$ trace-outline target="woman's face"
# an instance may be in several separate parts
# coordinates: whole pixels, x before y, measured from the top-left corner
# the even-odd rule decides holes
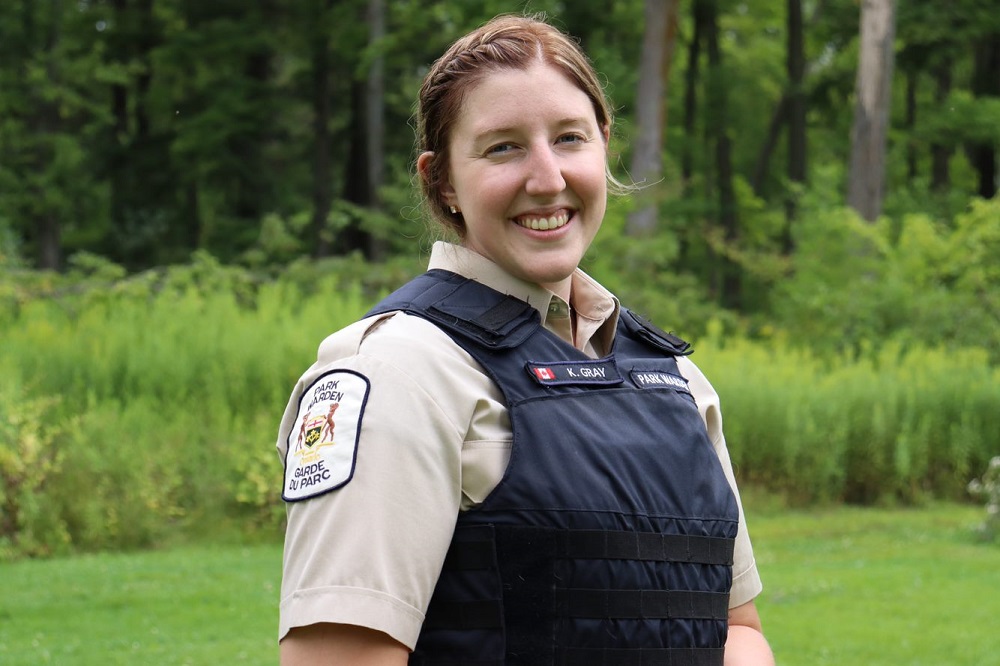
[[[489,74],[469,90],[451,135],[447,185],[441,190],[446,202],[461,210],[465,224],[464,245],[495,262],[515,277],[545,286],[568,299],[570,278],[600,227],[606,210],[607,186],[605,176],[607,129],[599,126],[590,98],[555,67],[539,62],[525,70],[501,70]]]

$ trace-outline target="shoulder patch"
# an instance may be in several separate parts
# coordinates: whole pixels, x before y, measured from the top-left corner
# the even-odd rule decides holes
[[[329,371],[319,376],[301,395],[294,428],[288,433],[282,497],[285,501],[294,502],[317,496],[346,485],[353,476],[362,421],[370,386],[369,380],[364,376],[351,370],[342,369]]]

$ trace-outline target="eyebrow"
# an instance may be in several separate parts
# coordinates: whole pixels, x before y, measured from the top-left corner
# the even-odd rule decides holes
[[[480,131],[475,134],[473,140],[476,145],[483,143],[487,143],[494,138],[515,133],[519,130],[516,126],[500,126],[496,127],[488,127]],[[585,117],[567,117],[556,122],[555,126],[560,129],[582,125],[586,126],[590,124],[590,120]]]

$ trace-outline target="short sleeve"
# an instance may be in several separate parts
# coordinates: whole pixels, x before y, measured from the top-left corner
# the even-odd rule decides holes
[[[428,322],[399,314],[361,322],[330,337],[321,347],[319,360],[300,380],[286,410],[278,440],[279,455],[286,456],[289,442],[297,443],[297,417],[301,412],[299,397],[320,377],[363,377],[369,388],[358,430],[355,466],[348,481],[323,493],[287,504],[287,522],[280,608],[280,639],[293,627],[322,622],[350,623],[382,631],[412,648],[416,641],[453,532],[461,499],[461,451],[476,400],[461,390],[466,374],[475,372],[452,342]],[[351,419],[357,414],[344,407]]]

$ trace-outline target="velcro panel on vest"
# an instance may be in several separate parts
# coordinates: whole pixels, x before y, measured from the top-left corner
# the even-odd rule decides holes
[[[646,571],[675,571],[677,567],[708,567],[698,575],[722,575],[731,573],[732,547],[732,539],[608,530],[556,529],[538,526],[496,525],[499,559],[503,580],[518,582],[503,593],[509,664],[578,663],[574,661],[561,661],[560,652],[568,647],[595,649],[613,646],[603,641],[614,634],[622,645],[642,646],[621,663],[659,663],[658,659],[679,659],[706,650],[706,654],[695,661],[667,661],[662,663],[722,664],[712,656],[715,647],[724,645],[729,602],[728,583],[725,590],[653,587],[649,578],[642,583],[628,571],[637,565]],[[622,561],[621,577],[610,581],[609,587],[595,587],[574,581],[584,563],[605,572],[603,562]],[[671,652],[678,648],[707,642],[711,644],[692,652]],[[523,661],[511,657],[512,653],[537,657]],[[561,563],[577,563],[568,569]]]
[[[565,530],[557,534],[556,557],[577,559],[627,559],[649,561],[681,562],[732,565],[735,541],[727,538],[625,531],[581,530]]]
[[[527,539],[535,544],[534,553],[539,556],[546,551],[555,558],[578,559],[621,559],[725,565],[732,565],[734,540],[700,536],[592,530],[544,530],[547,534],[539,534],[544,528],[506,528],[520,540]],[[566,589],[557,591],[555,602],[557,614],[568,617],[726,619],[728,615],[728,595],[720,593],[640,590],[615,591]],[[459,537],[450,548],[443,566],[444,571],[455,576],[457,572],[496,571],[497,563],[491,528],[487,526],[460,527]],[[502,626],[502,605],[499,599],[488,601],[439,600],[423,624],[427,628],[490,628]]]
[[[449,666],[453,664],[475,664],[479,666],[501,666],[504,662],[505,644],[503,632],[504,623],[501,585],[498,571],[493,527],[486,525],[457,527],[440,578],[448,584],[437,586],[424,621],[419,641],[408,663],[432,666]],[[458,645],[475,646],[468,654],[474,654],[477,658],[440,659],[444,655],[455,655]]]
[[[622,308],[619,321],[634,335],[655,348],[665,351],[672,355],[690,355],[694,351],[689,343],[675,335],[666,332],[657,327],[646,319],[629,310]]]
[[[724,648],[710,649],[670,648],[569,648],[558,651],[556,663],[567,666],[722,666],[724,659]]]
[[[366,316],[397,310],[403,311],[423,317],[448,330],[474,340],[488,349],[509,349],[521,344],[542,324],[537,310],[526,302],[449,271],[434,269],[419,276],[400,288],[370,310]]]
[[[555,589],[556,611],[561,616],[575,618],[632,619],[700,619],[723,620],[728,618],[728,593],[669,590],[613,590]]]
[[[540,317],[537,310],[524,301],[492,290],[484,293],[485,286],[469,280],[455,289],[448,297],[447,302],[439,302],[429,307],[425,313],[431,320],[477,341],[490,348],[503,349],[517,347],[540,326]]]

